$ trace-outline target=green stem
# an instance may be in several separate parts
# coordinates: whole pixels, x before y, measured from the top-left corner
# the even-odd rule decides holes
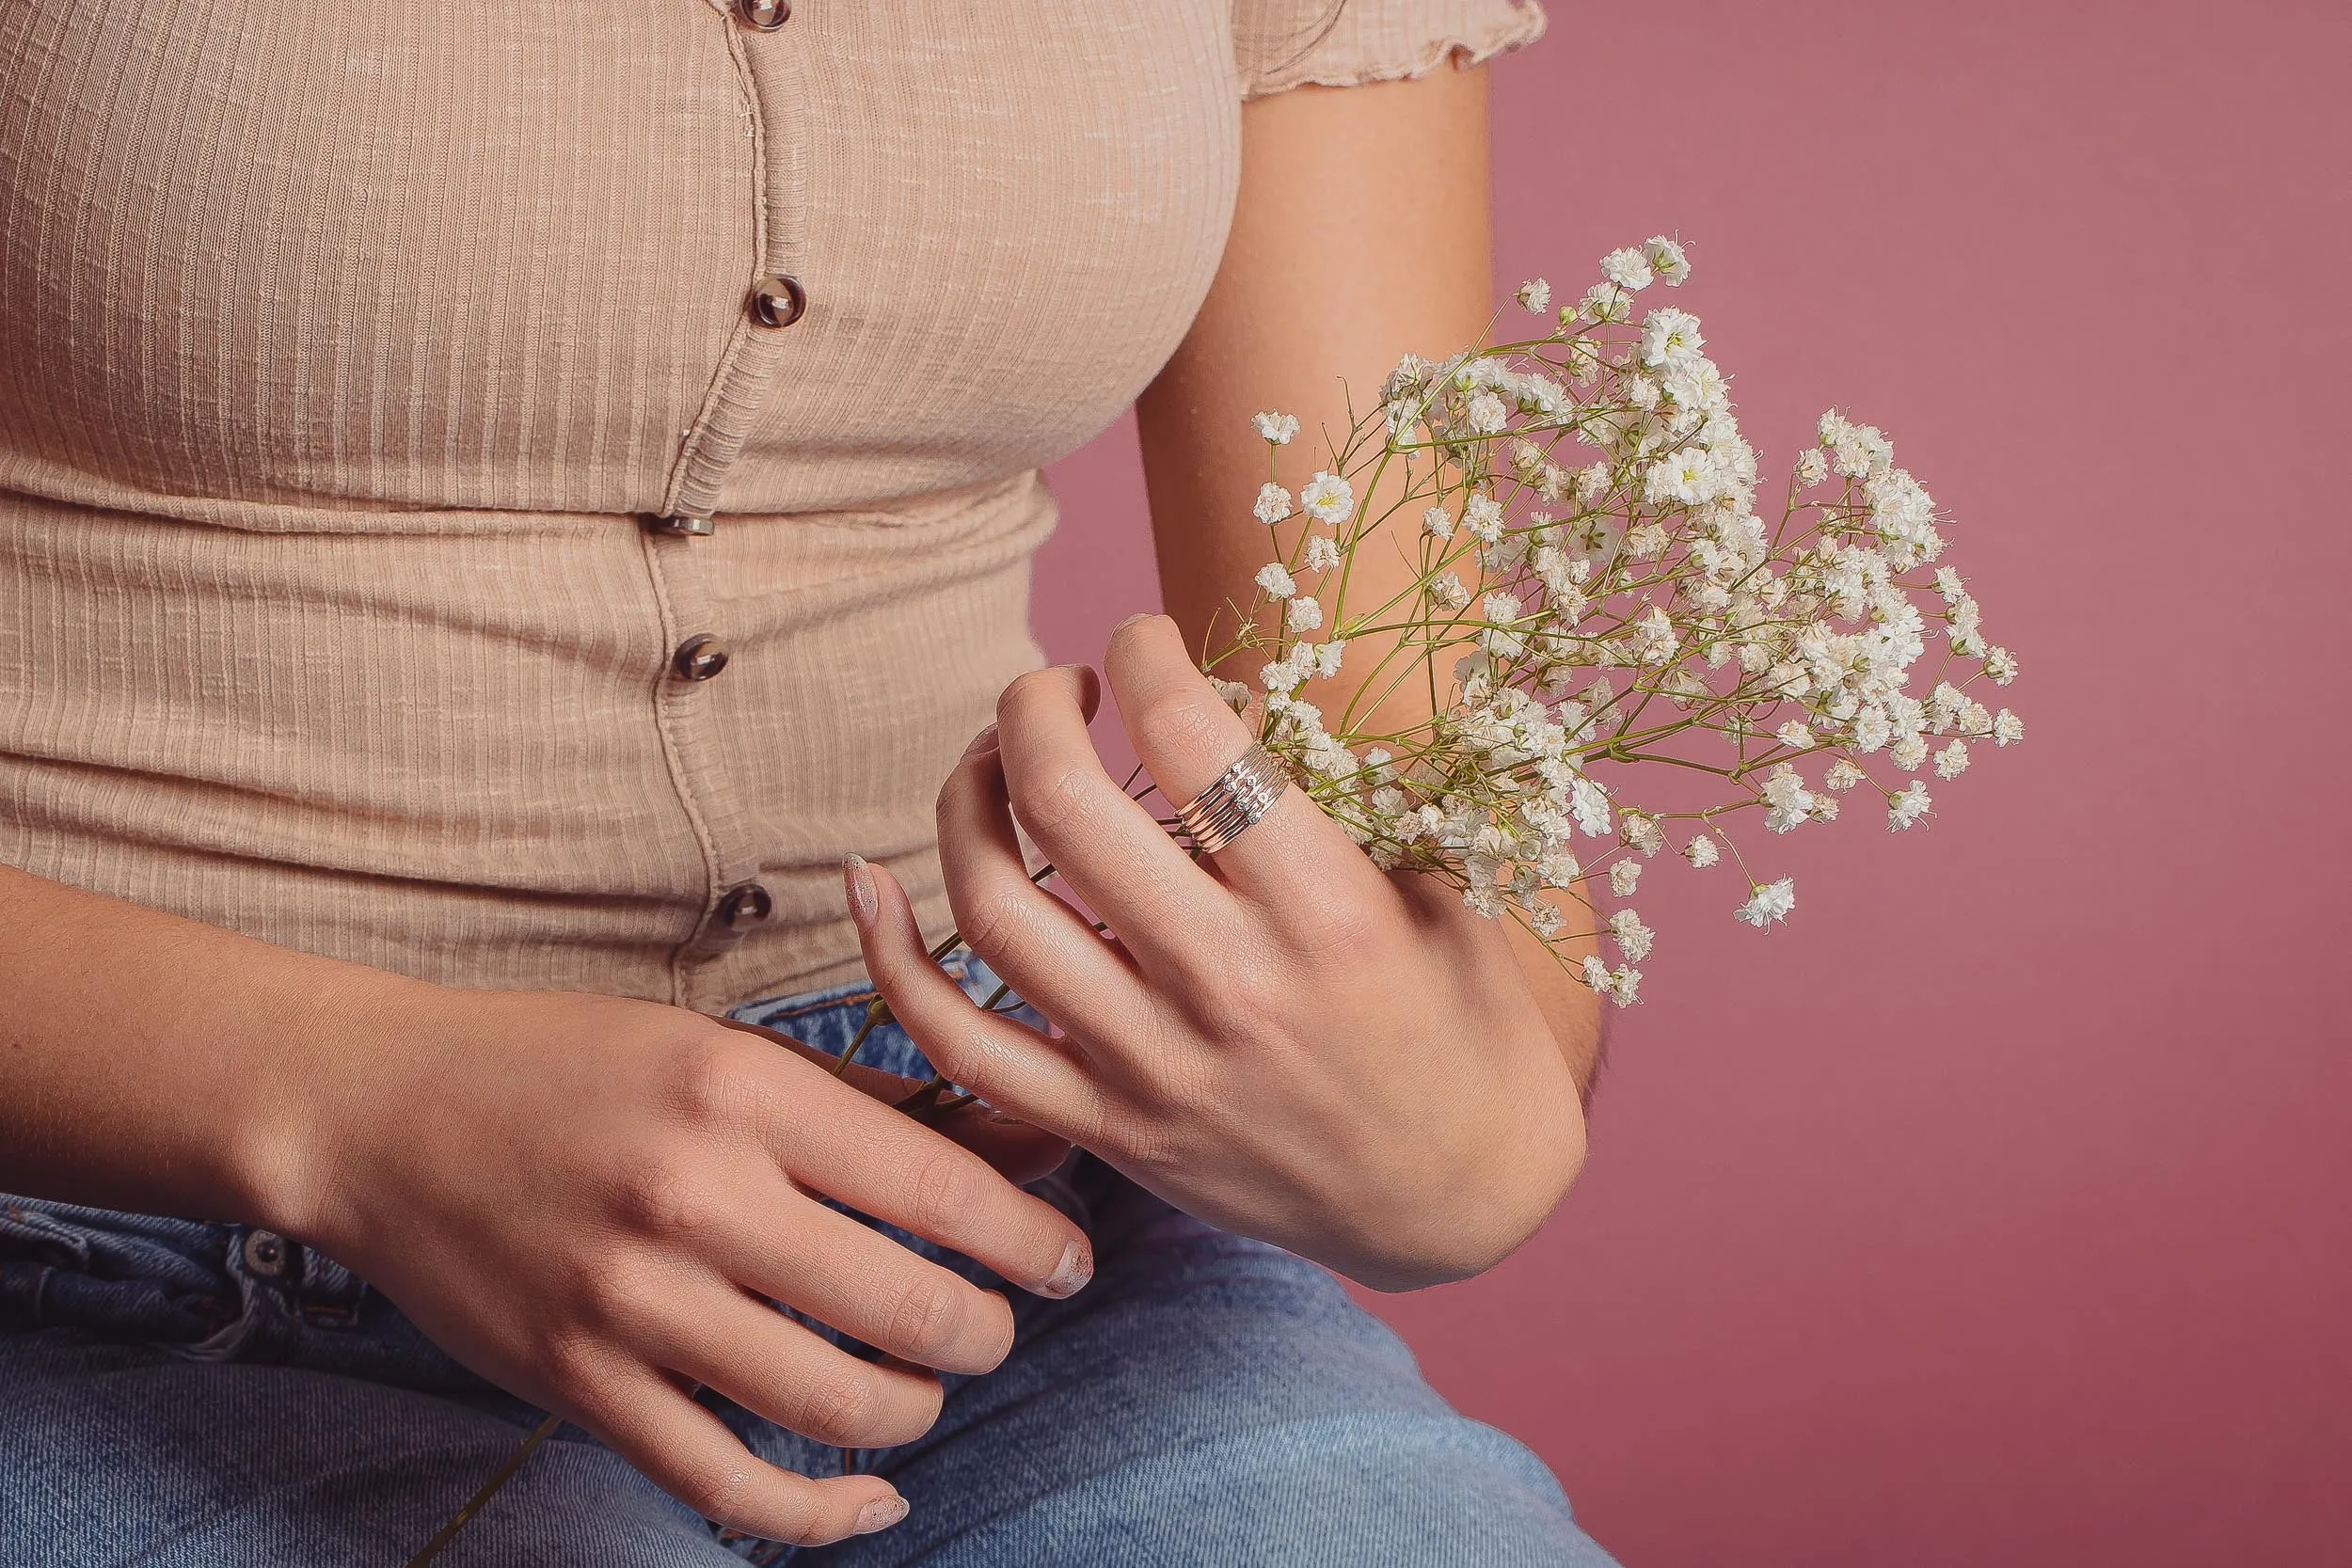
[[[516,1448],[485,1483],[437,1531],[408,1562],[405,1568],[421,1568],[437,1556],[456,1534],[517,1471],[533,1451],[563,1424],[563,1417],[550,1413]]]

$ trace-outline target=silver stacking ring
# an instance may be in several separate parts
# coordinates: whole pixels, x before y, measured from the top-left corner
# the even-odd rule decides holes
[[[1175,819],[1200,850],[1213,852],[1223,847],[1264,816],[1290,783],[1286,770],[1262,745],[1253,742],[1217,779],[1192,800],[1175,807]]]

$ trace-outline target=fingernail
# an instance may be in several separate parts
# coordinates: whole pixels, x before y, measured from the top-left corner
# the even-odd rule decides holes
[[[1155,612],[1137,612],[1129,615],[1118,622],[1112,629],[1114,634],[1142,620],[1152,618]]]
[[[998,743],[998,724],[992,722],[977,734],[967,748],[967,754],[977,755],[996,751]]]
[[[869,868],[863,857],[852,853],[843,860],[845,896],[853,921],[861,930],[871,929],[879,911],[878,898]]]
[[[873,1533],[895,1525],[907,1516],[909,1506],[903,1497],[895,1496],[868,1503],[859,1513],[853,1529],[856,1534]]]
[[[1073,1295],[1090,1281],[1093,1274],[1093,1262],[1089,1249],[1085,1243],[1074,1241],[1067,1244],[1057,1271],[1044,1284],[1042,1292],[1057,1299]]]

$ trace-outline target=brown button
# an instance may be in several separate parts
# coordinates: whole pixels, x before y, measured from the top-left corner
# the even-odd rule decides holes
[[[714,518],[708,515],[678,515],[660,516],[650,519],[648,526],[655,531],[677,535],[711,535],[714,531]]]
[[[748,882],[731,889],[723,899],[718,911],[721,921],[731,930],[739,930],[767,920],[772,911],[772,900],[767,890],[757,882]]]
[[[790,325],[801,317],[806,308],[806,293],[800,281],[787,274],[761,278],[754,287],[750,298],[750,307],[755,319],[763,326],[779,327]]]
[[[687,639],[675,651],[672,667],[682,679],[698,682],[708,680],[723,672],[729,657],[718,644],[714,635],[701,632]]]
[[[741,24],[756,31],[772,31],[782,26],[790,18],[791,10],[789,0],[735,0],[735,13]]]

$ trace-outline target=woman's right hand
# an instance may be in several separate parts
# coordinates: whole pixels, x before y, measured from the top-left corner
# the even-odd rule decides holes
[[[941,1407],[937,1370],[976,1373],[994,1368],[1012,1343],[1009,1303],[817,1201],[819,1194],[970,1256],[1037,1294],[1066,1297],[1085,1284],[1093,1264],[1083,1231],[969,1151],[772,1041],[687,1010],[623,998],[569,992],[464,990],[388,975],[336,1002],[339,1029],[362,1017],[363,1048],[338,1052],[293,1094],[272,1155],[273,1223],[346,1264],[391,1298],[437,1343],[484,1377],[588,1429],[698,1513],[769,1539],[812,1544],[886,1527],[904,1515],[904,1500],[879,1476],[806,1479],[757,1461],[689,1392],[700,1384],[787,1428],[829,1446],[887,1448],[928,1431]],[[877,1365],[838,1350],[761,1300],[780,1301],[888,1354]]]

